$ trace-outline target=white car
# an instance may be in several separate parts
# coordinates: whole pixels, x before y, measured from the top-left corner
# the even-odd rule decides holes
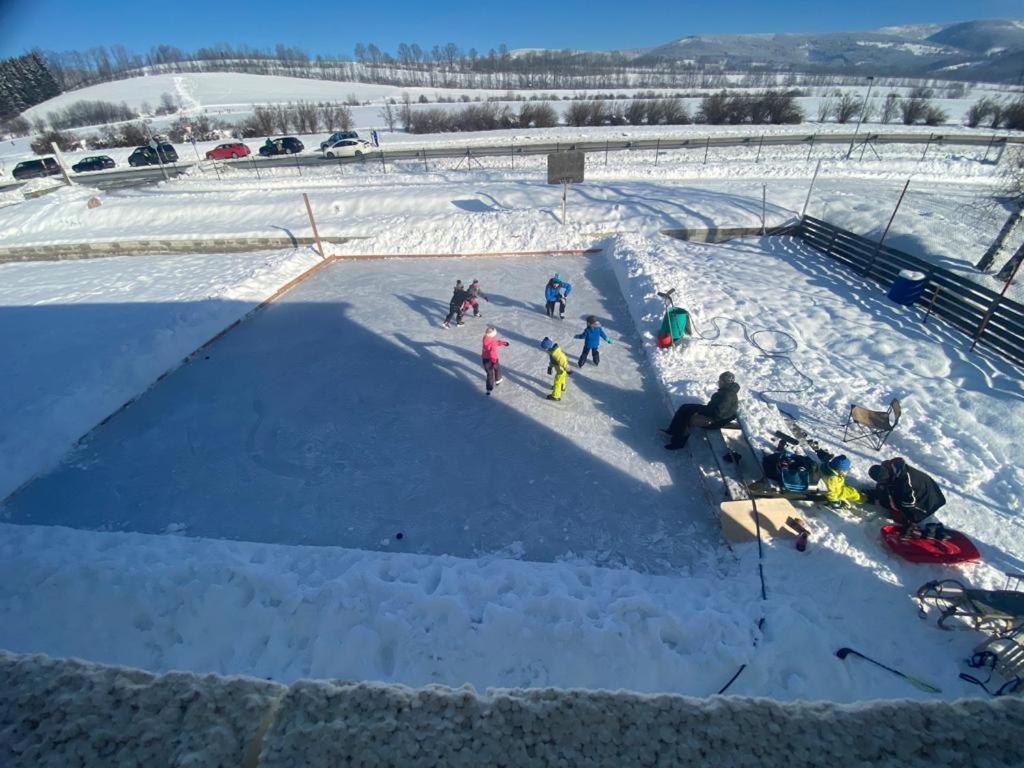
[[[370,142],[360,139],[342,139],[328,146],[324,150],[324,157],[328,158],[343,157],[361,157],[366,153],[373,152],[375,148]]]

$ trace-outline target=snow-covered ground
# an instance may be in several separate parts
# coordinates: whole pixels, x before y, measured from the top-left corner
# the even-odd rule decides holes
[[[999,585],[999,569],[1020,569],[1024,547],[1017,513],[1024,483],[1012,446],[1024,413],[1020,373],[983,354],[967,357],[958,338],[886,304],[878,289],[810,270],[817,255],[791,240],[769,240],[705,246],[632,236],[615,239],[584,273],[579,301],[601,305],[620,344],[609,349],[601,369],[580,371],[559,407],[542,400],[544,355],[531,347],[539,327],[563,326],[540,315],[530,296],[531,274],[565,262],[501,260],[489,267],[500,288],[486,310],[512,331],[505,381],[494,398],[484,399],[474,360],[479,335],[439,329],[435,317],[450,274],[469,262],[438,260],[417,268],[437,271],[438,290],[415,302],[401,281],[431,279],[405,261],[334,266],[311,286],[214,344],[206,359],[165,380],[46,478],[4,508],[23,520],[27,508],[51,514],[39,495],[75,474],[97,473],[95,487],[78,483],[78,498],[60,500],[64,522],[104,531],[4,524],[0,645],[148,667],[244,672],[288,681],[305,675],[458,684],[617,687],[706,695],[720,688],[740,664],[748,664],[732,693],[843,701],[927,695],[876,669],[841,665],[833,650],[846,644],[938,684],[949,698],[977,692],[956,679],[957,663],[977,640],[973,633],[947,634],[919,620],[908,594],[926,579],[958,574],[976,585]],[[799,342],[792,359],[814,383],[783,400],[831,448],[848,399],[875,403],[897,394],[907,413],[890,449],[939,477],[951,501],[940,517],[966,531],[981,545],[986,563],[955,569],[909,565],[887,556],[876,539],[879,521],[808,509],[815,537],[804,555],[783,541],[765,548],[767,602],[761,602],[754,545],[727,550],[692,530],[711,509],[689,456],[659,453],[652,425],[670,413],[654,390],[663,385],[674,397],[705,395],[719,368],[736,369],[744,384],[744,416],[763,435],[777,418],[755,395],[800,386],[725,329],[737,349],[695,340],[684,350],[653,353],[654,288],[680,284],[702,330],[716,313],[791,333]],[[649,537],[650,552],[669,546],[687,554],[672,567],[602,568],[600,554],[572,545],[612,522],[626,543],[648,537],[651,492],[677,499],[678,524]],[[260,540],[333,527],[371,549],[314,548],[111,532],[143,528],[176,494],[183,506],[164,518],[168,534],[202,533]],[[278,487],[289,491],[250,501],[243,527],[216,490],[288,467]],[[534,563],[538,531],[555,531],[579,559]],[[279,363],[269,326],[294,313],[295,348]],[[520,547],[477,534],[495,512],[525,538]],[[338,487],[334,504],[317,490],[344,476],[377,484],[354,499]],[[431,492],[462,472],[462,504],[439,510]],[[285,378],[293,383],[290,395],[257,409],[242,388],[278,388]],[[611,258],[641,333],[630,332],[606,271]],[[601,483],[618,515],[587,519],[593,480]],[[445,422],[427,450],[410,450],[421,420]],[[493,552],[475,560],[437,554],[459,539],[458,522],[469,526],[459,547]],[[390,518],[357,522],[377,494],[393,504]],[[348,424],[362,424],[360,462],[339,437]],[[860,482],[874,454],[850,448]],[[660,383],[639,384],[630,369],[652,376],[643,355],[652,357]],[[576,456],[595,471],[555,477]],[[409,382],[404,399],[395,399],[389,373]],[[395,355],[416,359],[423,370],[403,370]],[[255,426],[255,433],[220,428],[233,421]],[[361,527],[355,535],[343,532],[346,517]],[[481,456],[497,465],[480,474]],[[654,491],[668,473],[675,484]],[[105,520],[85,514],[105,507]],[[412,437],[397,428],[407,418]],[[329,362],[340,351],[347,365]]]
[[[569,194],[570,237],[584,245],[609,232],[655,232],[662,229],[760,225],[763,191],[767,225],[795,221],[808,201],[807,213],[873,238],[880,237],[908,177],[912,183],[888,235],[887,244],[961,272],[999,291],[1002,285],[992,277],[977,274],[973,267],[997,235],[1009,211],[992,201],[1001,183],[1000,167],[978,161],[982,151],[966,155],[938,150],[922,161],[920,147],[881,147],[881,160],[870,153],[844,160],[845,146],[818,147],[809,161],[806,149],[765,149],[758,160],[756,147],[713,150],[706,165],[701,150],[639,151],[587,156],[587,182],[572,187]],[[516,250],[514,241],[540,229],[539,249],[566,235],[548,226],[560,205],[560,189],[546,185],[543,156],[473,160],[471,168],[457,160],[394,163],[297,168],[285,159],[274,169],[222,168],[219,179],[210,168],[197,168],[173,182],[140,189],[102,192],[82,185],[0,209],[0,240],[9,245],[105,241],[126,237],[169,238],[239,235],[311,234],[300,193],[308,192],[324,236],[375,236],[386,230],[389,244],[406,236],[415,240],[414,226],[443,216],[467,246],[451,245],[458,250],[472,252],[479,212],[510,223],[485,230],[492,249]],[[809,185],[819,159],[822,166],[809,202]],[[95,195],[104,204],[91,210],[85,203]]]
[[[570,192],[568,227],[559,223],[559,191],[542,183],[540,162],[467,169],[433,162],[429,171],[347,167],[216,180],[200,173],[150,189],[101,194],[100,208],[85,207],[91,189],[70,189],[0,210],[0,238],[7,243],[306,231],[300,192],[309,193],[325,236],[358,234],[369,239],[328,246],[336,254],[473,253],[601,246],[599,256],[401,260],[333,264],[224,337],[71,450],[73,440],[287,280],[317,261],[310,251],[242,256],[146,257],[0,265],[0,334],[16,404],[0,415],[6,490],[40,474],[0,510],[0,646],[163,669],[248,673],[285,680],[314,676],[457,684],[586,686],[710,695],[746,664],[730,693],[850,701],[927,695],[880,670],[835,659],[835,648],[848,645],[941,686],[946,699],[979,692],[956,678],[959,663],[981,636],[944,632],[918,619],[910,594],[928,578],[959,577],[977,586],[1002,587],[1001,570],[1024,570],[1024,477],[1014,445],[1024,425],[1024,389],[1019,370],[983,351],[967,354],[964,336],[888,303],[879,287],[865,284],[797,241],[771,238],[705,246],[670,240],[659,228],[757,225],[763,182],[768,184],[768,225],[792,220],[802,207],[813,165],[677,162],[633,152],[624,168],[588,166],[588,181]],[[785,540],[765,547],[766,602],[761,600],[755,545],[727,550],[714,534],[715,487],[700,480],[710,457],[662,451],[654,429],[684,397],[705,397],[721,369],[735,370],[743,386],[744,417],[759,441],[782,424],[767,401],[781,403],[827,446],[850,454],[859,483],[878,456],[900,455],[937,477],[950,501],[938,516],[978,541],[985,562],[960,568],[914,566],[888,557],[876,538],[880,521],[814,508],[805,512],[815,532],[804,555]],[[914,166],[922,192],[896,218],[929,248],[967,224],[956,211],[992,188],[991,167],[946,156]],[[810,213],[883,225],[912,161],[822,167]],[[615,340],[598,368],[577,372],[562,404],[545,401],[545,358],[535,343],[553,329],[565,343],[590,312],[601,316]],[[661,305],[654,292],[674,286],[706,335],[715,316],[743,321],[770,348],[788,349],[796,370],[757,355],[734,323],[718,320],[723,336],[659,354],[651,347]],[[839,424],[851,401],[880,407],[895,395],[904,400],[904,419],[882,455],[838,443]],[[445,330],[437,325],[455,278],[480,278],[494,299],[468,328]],[[506,378],[493,398],[483,396],[479,325],[493,320],[513,345],[505,351]],[[544,278],[557,269],[576,285],[566,322],[546,319],[537,307]]]

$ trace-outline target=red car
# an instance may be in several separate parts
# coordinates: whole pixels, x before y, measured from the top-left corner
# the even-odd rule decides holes
[[[235,143],[227,143],[219,145],[211,150],[206,152],[206,159],[235,159],[248,156],[251,150],[243,143],[237,142]]]

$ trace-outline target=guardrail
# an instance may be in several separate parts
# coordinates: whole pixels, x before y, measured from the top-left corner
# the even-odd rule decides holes
[[[564,141],[454,147],[424,147],[404,149],[379,149],[358,157],[344,158],[326,158],[316,154],[300,154],[269,158],[249,158],[219,161],[226,167],[265,169],[285,166],[314,167],[330,163],[345,164],[403,160],[474,159],[489,157],[509,157],[514,165],[515,157],[538,155],[565,150],[578,150],[586,153],[632,151],[653,151],[686,149],[704,152],[705,162],[710,149],[736,147],[807,147],[809,155],[817,145],[855,145],[862,148],[897,144],[924,145],[922,160],[932,147],[945,146],[985,147],[986,155],[995,152],[997,160],[1007,145],[1024,146],[1024,135],[1008,135],[949,132],[935,133],[811,133],[732,135],[716,135],[587,141]],[[116,186],[135,179],[141,183],[162,181],[163,173],[158,167],[148,166],[143,168],[100,171],[72,178],[97,187]],[[209,161],[182,161],[164,167],[168,176],[177,176],[198,165],[206,165]]]
[[[966,333],[1013,363],[1024,366],[1024,306],[961,275],[911,255],[884,245],[807,215],[793,232],[814,248],[865,277],[890,286],[900,270],[907,269],[925,274],[929,285],[918,301],[930,303],[931,313]]]

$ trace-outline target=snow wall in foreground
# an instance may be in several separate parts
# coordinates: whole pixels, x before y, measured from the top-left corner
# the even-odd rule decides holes
[[[795,768],[824,765],[961,767],[1018,766],[1024,764],[1024,700],[1018,697],[950,702],[890,701],[859,705],[788,703],[737,697],[688,698],[679,696],[550,689],[475,691],[437,687],[418,689],[386,684],[303,681],[289,687],[262,680],[176,673],[157,675],[126,668],[0,652],[0,767],[11,768],[54,766],[101,766],[281,768],[335,766],[746,766]]]

